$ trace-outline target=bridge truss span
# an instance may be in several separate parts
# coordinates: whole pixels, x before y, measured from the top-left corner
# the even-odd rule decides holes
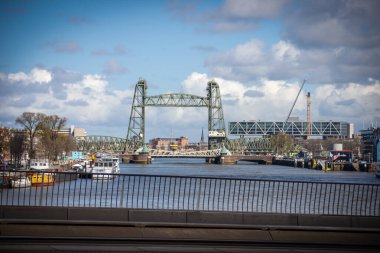
[[[145,100],[145,106],[150,106],[171,107],[207,107],[208,105],[208,101],[206,97],[203,97],[194,95],[186,94],[174,93],[172,94],[165,94],[153,96],[147,96]]]
[[[123,138],[107,136],[99,136],[91,135],[89,136],[81,137],[77,137],[75,138],[77,149],[77,150],[91,152],[104,152],[121,153],[124,151],[125,145],[125,139]]]
[[[307,137],[307,130],[308,122],[304,121],[290,121],[285,123],[281,122],[247,121],[241,122],[229,122],[228,128],[228,132],[230,135],[243,136],[264,136],[273,135],[284,132],[285,133],[292,136],[303,137]],[[349,138],[353,132],[353,125],[347,122],[327,121],[315,121],[310,123],[310,136],[332,137]]]
[[[166,158],[212,158],[216,157],[220,155],[220,149],[209,150],[193,151],[176,151],[160,150],[152,149],[148,152],[151,157]]]

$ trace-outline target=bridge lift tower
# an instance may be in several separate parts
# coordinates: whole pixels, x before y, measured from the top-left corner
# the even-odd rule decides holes
[[[205,97],[194,95],[178,93],[165,94],[152,96],[147,96],[147,82],[144,80],[139,80],[135,87],[134,97],[132,104],[128,129],[125,145],[125,153],[132,153],[145,144],[145,107],[149,106],[158,107],[208,107],[208,141],[209,149],[217,148],[225,141],[226,137],[225,125],[219,86],[214,80],[207,83],[207,96]]]

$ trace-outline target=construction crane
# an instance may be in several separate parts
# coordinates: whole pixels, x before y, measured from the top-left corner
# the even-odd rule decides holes
[[[310,92],[308,92],[307,97],[307,140],[311,139],[310,138],[311,132],[311,127],[310,112]]]
[[[289,119],[295,105],[297,101],[302,89],[303,89],[304,83],[305,85],[306,80],[304,80],[295,99],[293,104],[286,119],[286,120],[283,125],[282,132],[283,133],[285,133],[285,127]]]

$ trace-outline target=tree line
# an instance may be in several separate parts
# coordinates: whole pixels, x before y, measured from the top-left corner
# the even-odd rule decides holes
[[[50,160],[56,160],[63,155],[64,152],[67,153],[74,149],[75,145],[73,137],[70,135],[65,135],[58,133],[64,128],[67,121],[66,117],[60,117],[57,115],[48,115],[41,113],[29,112],[25,112],[16,118],[15,123],[23,127],[23,129],[13,129],[4,127],[0,127],[0,152],[2,160],[9,158],[12,164],[19,164],[22,158],[22,155],[26,152],[30,159],[41,158],[46,158]]]

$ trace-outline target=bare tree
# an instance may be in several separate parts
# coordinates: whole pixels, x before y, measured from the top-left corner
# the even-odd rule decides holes
[[[2,127],[0,127],[0,163],[2,164],[7,157],[9,157],[9,153],[10,153],[9,149],[9,145],[11,138],[11,132],[10,128]]]
[[[42,113],[24,112],[23,114],[16,118],[16,123],[21,125],[24,126],[26,133],[28,137],[28,148],[29,146],[28,153],[30,158],[35,158],[35,155],[34,142],[37,132],[42,129],[43,122],[46,115]]]
[[[10,149],[11,161],[16,167],[17,168],[21,161],[22,155],[24,151],[24,143],[25,137],[24,132],[20,131],[13,131],[12,136],[10,142]]]
[[[74,137],[71,135],[70,135],[66,138],[64,146],[64,152],[67,154],[71,151],[75,150],[76,146],[76,143]]]
[[[49,159],[52,155],[56,161],[58,154],[62,152],[63,141],[60,139],[58,139],[59,135],[59,131],[62,130],[65,125],[66,121],[66,118],[60,118],[59,116],[55,115],[50,115],[45,117],[43,124],[44,134],[43,138],[46,145],[47,150],[49,151]]]
[[[271,141],[274,153],[278,155],[281,155],[286,154],[290,151],[292,151],[294,147],[294,142],[292,138],[292,137],[286,134],[280,133],[281,134],[274,135],[271,137]]]

